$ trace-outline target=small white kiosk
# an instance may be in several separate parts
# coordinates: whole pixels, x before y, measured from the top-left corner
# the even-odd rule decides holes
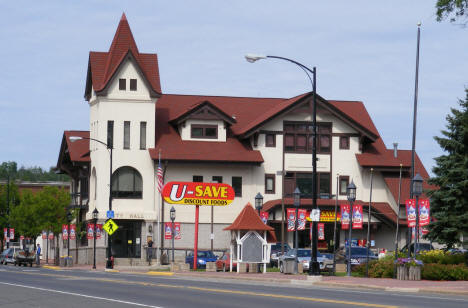
[[[239,272],[240,264],[245,263],[263,263],[263,272],[266,273],[266,264],[270,262],[270,248],[267,242],[267,234],[275,230],[263,222],[251,204],[249,202],[240,213],[232,224],[224,229],[231,231],[230,257],[230,270],[232,273],[233,261],[237,262],[237,272]]]

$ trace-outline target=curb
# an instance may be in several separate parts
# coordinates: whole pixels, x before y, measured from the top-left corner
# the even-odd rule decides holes
[[[173,276],[174,274],[174,272],[163,272],[153,271],[149,271],[145,273],[142,274],[157,276]]]

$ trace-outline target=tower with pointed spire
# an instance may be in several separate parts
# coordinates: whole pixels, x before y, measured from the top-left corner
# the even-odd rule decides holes
[[[155,113],[157,100],[161,95],[157,54],[140,53],[125,15],[123,13],[108,52],[90,52],[89,57],[85,96],[90,108],[90,137],[101,141],[113,147],[112,172],[112,206],[119,219],[129,220],[126,227],[138,233],[148,225],[156,222],[155,199],[154,190],[155,184],[154,171],[155,167],[147,149],[153,148],[155,140]],[[110,155],[105,146],[91,140],[90,145],[91,167],[89,209],[96,208],[103,214],[108,210],[109,176]],[[118,240],[112,246],[113,254],[128,254],[127,246],[119,247]],[[127,257],[139,257],[140,249],[134,246],[133,255]],[[142,243],[132,243],[137,246]]]

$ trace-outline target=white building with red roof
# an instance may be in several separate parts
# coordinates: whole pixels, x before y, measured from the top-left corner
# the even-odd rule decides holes
[[[223,207],[200,207],[200,249],[227,250],[230,244],[230,233],[222,229],[230,225],[242,210],[245,204],[252,202],[259,191],[264,197],[263,211],[268,212],[268,224],[273,228],[279,241],[282,236],[282,222],[286,209],[293,207],[292,193],[297,186],[302,192],[301,207],[310,211],[312,204],[312,93],[305,93],[292,98],[264,98],[209,96],[178,94],[163,94],[161,89],[157,55],[142,53],[138,50],[127,20],[123,14],[108,52],[90,52],[85,94],[90,110],[90,130],[86,132],[78,131],[65,131],[57,165],[58,169],[70,175],[74,182],[72,189],[74,206],[82,210],[76,222],[84,225],[92,219],[92,210],[98,209],[100,223],[105,221],[109,203],[109,187],[112,187],[112,204],[119,230],[113,235],[112,253],[119,265],[130,258],[137,264],[145,259],[145,244],[150,237],[155,243],[154,247],[168,249],[171,241],[164,239],[163,225],[169,220],[170,205],[162,203],[157,187],[156,169],[160,158],[164,173],[164,182],[176,181],[189,182],[221,182],[233,186],[236,196],[231,205]],[[364,230],[353,231],[353,241],[366,239],[367,217],[370,195],[370,173],[373,169],[373,186],[371,208],[371,238],[376,247],[393,248],[396,222],[405,223],[404,213],[397,219],[398,209],[409,196],[409,180],[411,165],[411,151],[394,151],[386,148],[363,103],[358,101],[331,101],[317,95],[318,202],[325,225],[325,240],[319,242],[320,249],[326,251],[333,250],[333,221],[335,197],[340,205],[346,203],[346,187],[352,180],[357,188],[357,203],[364,205]],[[181,239],[174,241],[180,257],[184,251],[193,248],[194,206],[176,204],[176,222],[181,223]],[[71,244],[81,262],[89,262],[91,242],[81,240]],[[113,148],[112,181],[110,186],[110,152],[103,144],[85,139],[72,142],[71,136],[97,139]],[[308,224],[305,231],[299,231],[299,247],[310,247]],[[417,156],[415,170],[426,179],[428,174]],[[104,236],[98,243],[102,263],[107,240]],[[402,194],[398,203],[398,178],[401,168],[403,176]],[[284,241],[292,245],[294,232],[284,232]],[[406,242],[406,227],[403,223],[400,243]],[[337,233],[340,245],[345,243],[345,231]]]

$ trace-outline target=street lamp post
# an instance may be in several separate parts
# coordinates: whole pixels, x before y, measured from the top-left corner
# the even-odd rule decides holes
[[[351,257],[352,237],[352,210],[353,204],[356,199],[356,187],[352,180],[351,182],[347,188],[347,198],[350,204],[350,211],[349,228],[348,245],[347,276],[351,276]]]
[[[174,252],[174,245],[175,231],[175,227],[174,223],[176,216],[176,211],[173,205],[170,210],[170,218],[172,222],[172,257],[172,263],[176,262],[175,261]]]
[[[318,209],[317,200],[317,147],[316,149],[317,141],[317,134],[316,115],[317,111],[316,109],[317,105],[316,98],[316,66],[312,70],[306,66],[298,62],[288,58],[276,56],[247,54],[245,57],[248,62],[252,63],[261,59],[273,58],[287,61],[295,64],[301,68],[306,74],[312,85],[313,103],[312,119],[313,133],[312,156],[312,209]],[[318,241],[317,222],[313,220],[312,227],[311,260],[309,266],[309,275],[320,275],[320,270],[317,258],[318,250],[317,252]],[[282,228],[284,228],[284,221],[282,221]],[[310,76],[309,73],[313,75],[313,80]],[[284,174],[283,176],[283,183],[284,181]]]
[[[419,172],[412,180],[412,190],[416,200],[415,199],[416,207],[416,224],[415,237],[414,254],[414,258],[416,258],[418,252],[419,240],[419,197],[422,193],[422,189],[423,179],[420,175]]]
[[[260,193],[259,191],[255,197],[255,207],[257,210],[259,216],[260,216],[260,212],[263,205],[263,197]]]
[[[96,228],[98,217],[99,212],[98,212],[97,208],[95,208],[92,213],[94,222],[93,239],[93,269],[96,269]]]
[[[301,195],[300,197],[301,192],[300,192],[299,188],[296,187],[295,191],[293,193],[294,202],[295,210],[295,241],[294,248],[296,249],[295,258],[295,272],[297,275],[298,271],[298,248],[299,250],[298,243],[298,209],[300,205],[300,201]]]
[[[113,146],[97,139],[86,137],[74,136],[70,136],[69,139],[72,142],[85,139],[94,141],[99,143],[105,146],[109,149],[110,157],[110,162],[109,183],[109,200],[108,205],[109,211],[112,211],[112,164],[113,150]],[[112,269],[113,267],[112,256],[112,239],[110,235],[108,237],[108,246],[106,268],[108,269]]]
[[[10,178],[9,169],[7,172],[7,230],[6,241],[6,245],[7,249],[9,248],[10,234],[10,199],[9,195],[10,189]]]

